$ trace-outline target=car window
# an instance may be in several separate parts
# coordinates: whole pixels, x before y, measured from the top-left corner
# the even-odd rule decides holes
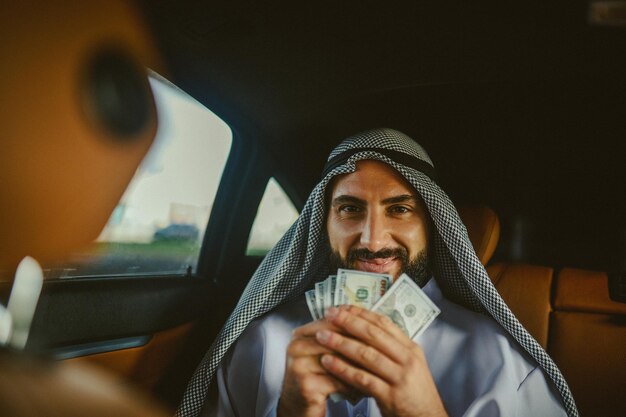
[[[268,182],[263,196],[258,208],[257,212],[249,237],[246,253],[246,255],[257,256],[264,256],[278,241],[295,221],[299,214],[292,202],[277,181],[272,177]]]
[[[159,128],[153,145],[140,166],[101,234],[89,248],[72,256],[66,264],[43,268],[47,277],[60,278],[110,275],[177,274],[187,274],[195,271],[201,244],[221,176],[231,147],[232,137],[231,129],[213,113],[184,92],[153,72],[150,77],[159,117]]]

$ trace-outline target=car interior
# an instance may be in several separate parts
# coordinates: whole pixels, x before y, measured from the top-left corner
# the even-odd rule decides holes
[[[388,127],[402,131],[424,146],[434,162],[441,186],[454,201],[478,256],[504,300],[527,329],[548,352],[564,374],[582,416],[626,416],[626,166],[621,144],[626,134],[626,1],[616,0],[497,2],[426,1],[370,2],[265,3],[242,0],[221,3],[196,0],[139,1],[75,6],[56,4],[0,5],[2,73],[1,227],[0,304],[7,306],[17,262],[27,254],[40,261],[45,279],[24,353],[81,369],[95,367],[152,396],[154,403],[174,412],[193,373],[267,251],[290,226],[319,178],[329,151],[345,137],[371,128]],[[5,366],[20,374],[18,359]]]

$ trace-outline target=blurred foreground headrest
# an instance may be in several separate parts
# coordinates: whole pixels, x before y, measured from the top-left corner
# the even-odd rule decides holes
[[[161,70],[153,44],[144,25],[127,1],[87,2],[26,2],[3,2],[0,9],[0,144],[0,268],[10,270],[26,255],[45,261],[63,257],[77,247],[93,241],[99,234],[153,140],[157,124],[155,106],[147,78],[146,67]]]

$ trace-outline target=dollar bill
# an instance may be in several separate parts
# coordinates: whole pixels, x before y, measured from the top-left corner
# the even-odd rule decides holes
[[[330,275],[326,280],[324,299],[324,304],[326,308],[328,308],[334,305],[334,296],[336,288],[336,281],[337,275]]]
[[[318,315],[322,318],[324,315],[325,307],[326,279],[325,281],[319,282],[315,284],[315,303]]]
[[[407,336],[413,339],[420,335],[432,322],[441,311],[429,298],[413,280],[405,274],[402,274],[391,287],[373,307],[372,311],[385,315],[391,319]]]
[[[305,295],[306,302],[310,312],[314,320],[319,320],[321,317],[318,312],[317,310],[316,303],[316,297],[315,290],[313,289],[306,292]]]
[[[352,270],[339,269],[337,273],[333,306],[345,305],[345,304],[358,306],[368,310],[383,296],[393,281],[390,275],[378,274]]]

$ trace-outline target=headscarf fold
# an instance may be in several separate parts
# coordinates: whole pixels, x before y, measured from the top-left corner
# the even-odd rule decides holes
[[[338,175],[355,172],[358,160],[378,160],[388,164],[400,173],[420,194],[432,219],[435,231],[429,252],[434,277],[446,298],[471,310],[484,313],[494,318],[540,365],[559,391],[568,416],[577,417],[578,413],[572,395],[559,369],[541,346],[520,323],[498,293],[473,249],[465,227],[449,197],[435,182],[434,165],[424,149],[405,134],[391,129],[376,129],[355,135],[345,140],[332,151],[321,180],[312,191],[298,219],[267,255],[249,282],[238,303],[192,377],[176,415],[182,417],[195,417],[199,416],[218,365],[228,350],[243,332],[249,323],[279,305],[299,297],[316,282],[328,276],[329,247],[327,243],[325,190],[332,178]],[[417,282],[422,287],[426,282]]]

